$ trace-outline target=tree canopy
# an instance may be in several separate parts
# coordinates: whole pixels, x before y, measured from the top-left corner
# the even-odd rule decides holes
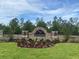
[[[43,18],[38,18],[36,19],[36,23],[35,24],[30,21],[31,20],[28,20],[24,22],[24,19],[23,18],[19,19],[18,18],[14,18],[10,21],[9,25],[6,25],[0,24],[0,30],[3,30],[4,32],[4,34],[10,34],[8,33],[17,34],[21,34],[22,30],[26,30],[30,32],[32,32],[33,31],[35,27],[43,27],[49,32],[53,31],[57,31],[60,33],[58,34],[69,35],[79,35],[79,19],[77,18],[72,17],[72,18],[65,20],[60,17],[55,16],[50,22],[50,20],[46,23]]]

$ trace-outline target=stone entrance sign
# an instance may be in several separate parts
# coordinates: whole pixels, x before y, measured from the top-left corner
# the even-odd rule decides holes
[[[25,36],[27,36],[29,39],[39,39],[40,40],[40,39],[43,39],[46,40],[47,38],[48,40],[54,40],[55,38],[58,38],[58,31],[53,31],[49,33],[46,31],[46,29],[44,29],[43,27],[38,27],[34,29],[33,32],[28,32],[28,31],[22,31],[22,33],[24,33]],[[54,37],[56,37],[54,38]]]
[[[54,45],[57,41],[58,43],[58,32],[56,31],[52,31],[54,32],[49,33],[42,27],[38,27],[36,28],[35,28],[33,32],[23,31],[22,30],[23,37],[22,35],[22,39],[17,39],[17,46],[19,47],[32,48],[46,48],[52,46],[53,46],[53,43]],[[55,37],[55,38],[54,39],[54,37]],[[56,42],[55,41],[56,39]]]

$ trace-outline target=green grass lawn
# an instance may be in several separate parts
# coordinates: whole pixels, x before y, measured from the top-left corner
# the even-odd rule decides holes
[[[49,48],[41,48],[43,49],[39,48],[21,48],[17,47],[15,43],[0,43],[0,59],[79,59],[79,44],[75,43],[61,43],[57,44],[53,47]]]

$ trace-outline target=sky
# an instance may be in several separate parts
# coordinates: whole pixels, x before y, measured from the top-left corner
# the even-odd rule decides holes
[[[43,17],[44,18],[44,22],[45,21],[53,20],[53,17],[56,16],[61,17],[65,19],[67,19],[71,17],[79,17],[79,0],[0,0],[0,23],[4,24],[8,24],[10,21],[12,19],[16,17],[20,19],[20,18],[24,18],[26,20],[30,19],[32,22],[36,22],[35,21],[38,16],[39,18]]]

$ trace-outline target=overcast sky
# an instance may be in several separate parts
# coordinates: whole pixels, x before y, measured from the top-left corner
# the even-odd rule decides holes
[[[25,20],[30,19],[33,23],[37,17],[44,17],[44,20],[49,21],[47,20],[52,20],[54,16],[56,16],[60,17],[61,16],[63,18],[78,17],[79,17],[79,0],[0,0],[0,23],[8,24],[8,23],[11,19],[15,17],[20,18],[24,18]]]

